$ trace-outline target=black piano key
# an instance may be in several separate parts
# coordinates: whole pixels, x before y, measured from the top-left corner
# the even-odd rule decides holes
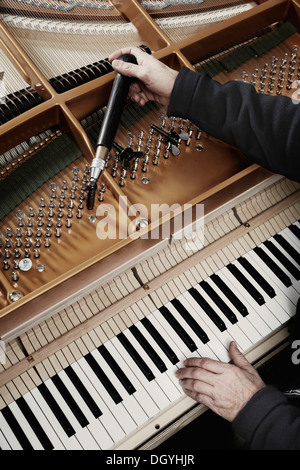
[[[240,256],[237,260],[252,277],[269,296],[270,298],[274,298],[276,295],[276,293],[274,289],[266,280],[253,266],[248,260]]]
[[[256,247],[255,246],[254,251],[260,258],[271,270],[281,281],[286,287],[288,287],[292,286],[292,282],[291,280],[280,268],[267,254],[261,247]]]
[[[210,297],[220,309],[231,323],[235,324],[238,320],[236,316],[229,307],[223,300],[206,281],[201,281],[199,284],[203,289]]]
[[[69,378],[80,394],[92,413],[96,419],[100,417],[102,414],[101,410],[99,408],[77,375],[71,366],[69,366],[65,369],[64,369]]]
[[[177,299],[170,300],[172,304],[188,324],[203,343],[205,344],[209,341],[209,337],[206,333],[182,304],[178,299]]]
[[[206,301],[203,297],[198,291],[198,290],[194,288],[190,288],[188,291],[196,301],[201,307],[207,315],[213,322],[221,332],[226,330],[226,326],[222,319],[219,316],[211,307]]]
[[[166,365],[156,352],[151,345],[140,331],[135,325],[132,325],[129,329],[130,331],[145,351],[156,366],[161,373],[165,372],[167,369]]]
[[[193,352],[197,350],[197,346],[196,345],[180,324],[168,309],[164,306],[163,306],[159,308],[159,310],[174,330],[182,340],[191,352]]]
[[[65,415],[48,389],[46,385],[43,383],[37,387],[43,397],[52,411],[55,416],[61,425],[68,437],[75,435],[75,431],[74,429]]]
[[[234,306],[241,314],[244,317],[248,315],[249,313],[246,306],[245,306],[235,294],[224,282],[217,274],[213,274],[210,278],[219,288]]]
[[[239,270],[236,266],[232,264],[228,264],[226,267],[232,274],[248,292],[254,299],[258,304],[258,305],[262,305],[266,302],[265,301],[263,297],[260,293],[246,278]]]
[[[101,367],[99,365],[94,357],[90,353],[84,356],[84,357],[87,362],[109,394],[113,400],[116,404],[120,403],[122,400],[122,398],[114,386],[105,374]]]
[[[148,381],[154,380],[155,378],[154,374],[153,373],[145,362],[140,356],[128,339],[124,334],[125,333],[119,333],[117,336],[118,339],[137,365]]]
[[[165,340],[150,321],[148,318],[144,317],[141,321],[143,325],[165,354],[173,365],[177,364],[179,362],[179,358],[177,357],[175,353]]]
[[[298,268],[285,256],[283,252],[279,250],[277,246],[276,246],[269,240],[268,240],[264,242],[264,244],[269,250],[278,260],[288,271],[296,280],[300,280],[300,272]]]
[[[54,449],[54,447],[34,414],[30,408],[28,404],[23,397],[21,397],[16,400],[16,403],[29,423],[34,432],[38,438],[42,445],[45,450],[50,450]]]
[[[300,264],[300,254],[288,241],[282,234],[276,234],[275,233],[274,238],[282,247],[295,261],[299,266]]]
[[[288,227],[291,232],[292,230],[292,232],[300,241],[300,230],[298,226],[294,225],[291,225]]]
[[[103,358],[104,358],[111,368],[114,373],[118,378],[119,380],[130,395],[134,393],[136,390],[126,375],[122,370],[113,357],[104,345],[101,345],[98,349]]]
[[[69,407],[81,426],[82,427],[86,427],[89,423],[76,402],[67,388],[59,376],[60,375],[56,375],[51,378],[52,381],[55,385],[63,398]]]
[[[32,446],[24,432],[9,407],[4,407],[1,411],[4,417],[8,423],[15,436],[19,442],[23,450],[34,450]]]

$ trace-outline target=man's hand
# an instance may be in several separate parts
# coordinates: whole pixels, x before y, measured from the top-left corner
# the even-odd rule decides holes
[[[129,98],[137,104],[142,106],[148,101],[156,101],[164,105],[168,105],[175,80],[179,72],[172,69],[157,59],[136,47],[126,48],[116,51],[108,57],[114,69],[121,74],[127,76],[137,79],[131,84],[129,91]],[[137,58],[138,65],[118,60],[119,56],[128,53],[132,54]]]
[[[234,364],[220,362],[207,358],[190,358],[184,361],[185,368],[179,369],[176,373],[184,392],[193,399],[204,404],[217,414],[229,421],[232,422],[253,395],[265,385],[257,372],[238,349],[235,343],[231,342],[229,348],[229,354]]]

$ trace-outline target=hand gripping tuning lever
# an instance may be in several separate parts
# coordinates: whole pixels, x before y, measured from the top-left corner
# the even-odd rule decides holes
[[[87,186],[87,207],[90,211],[94,208],[95,195],[97,187],[97,181],[104,168],[107,155],[111,149],[128,93],[130,85],[133,80],[132,77],[127,77],[116,72],[114,81],[105,114],[97,141],[95,157],[92,161],[90,171],[90,180]],[[131,54],[124,54],[117,59],[132,63],[137,64],[136,58]]]

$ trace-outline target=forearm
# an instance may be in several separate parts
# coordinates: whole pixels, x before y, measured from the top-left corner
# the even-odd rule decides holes
[[[253,450],[300,450],[300,410],[296,407],[289,404],[283,393],[272,386],[267,386],[257,392],[241,411],[233,422],[233,427],[236,433],[238,434],[248,442]]]
[[[269,96],[256,93],[255,89],[252,85],[237,81],[231,81],[225,84],[220,84],[205,74],[201,75],[184,67],[176,78],[167,114],[189,119],[209,134],[240,149],[250,160],[276,173],[279,173],[300,182],[299,169],[299,145],[300,117],[300,105],[294,104],[290,98],[282,96]]]

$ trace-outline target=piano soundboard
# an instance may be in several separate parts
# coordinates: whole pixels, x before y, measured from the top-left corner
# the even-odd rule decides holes
[[[85,205],[89,168],[113,79],[107,55],[116,48],[111,38],[127,39],[178,70],[183,65],[209,74],[222,83],[232,78],[251,82],[260,93],[285,94],[298,101],[297,85],[299,78],[299,7],[294,1],[272,0],[256,5],[242,2],[206,5],[172,2],[153,10],[148,1],[104,2],[88,2],[88,9],[76,3],[70,17],[63,2],[49,0],[47,8],[39,2],[6,0],[1,7],[0,58],[6,66],[3,76],[11,77],[5,100],[1,100],[0,185],[0,449],[151,449],[205,411],[205,407],[184,396],[174,373],[187,356],[205,356],[228,362],[228,344],[233,339],[256,367],[289,341],[289,326],[300,292],[299,236],[300,232],[299,184],[271,173],[248,161],[240,152],[202,132],[189,121],[167,116],[165,108],[153,102],[142,109],[126,104],[97,194],[97,209],[107,205],[115,209],[124,238],[95,236],[104,218],[97,210],[88,211]],[[94,41],[76,63],[72,35],[97,34],[106,38],[104,51],[95,56]],[[203,206],[202,224],[193,216],[189,234],[178,234],[173,225],[176,216],[184,214],[183,205]],[[52,28],[55,38],[65,37],[70,55],[64,64],[57,45],[48,48],[50,72],[43,60]],[[150,218],[152,203],[169,205],[179,203],[174,214]],[[142,236],[154,229],[162,230],[171,223],[171,232],[165,240]],[[129,215],[129,209],[142,202],[144,211],[137,218]],[[175,146],[165,137],[173,132],[179,137]],[[124,149],[130,149],[130,164],[122,159]],[[34,25],[43,40],[35,46]],[[186,26],[177,24],[181,14]],[[119,38],[114,25],[121,24]]]

